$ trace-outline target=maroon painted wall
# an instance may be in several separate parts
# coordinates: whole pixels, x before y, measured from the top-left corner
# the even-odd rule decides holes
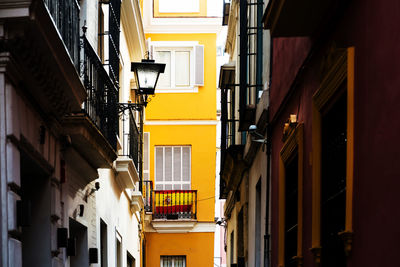
[[[377,1],[369,0],[353,0],[348,8],[343,12],[343,16],[328,36],[328,41],[334,41],[340,47],[355,46],[355,120],[354,205],[354,241],[352,254],[349,259],[348,266],[397,266],[400,243],[400,212],[398,207],[400,200],[400,108],[400,1],[396,0]],[[272,260],[272,266],[277,266],[278,187],[279,153],[283,144],[281,140],[283,125],[291,113],[298,114],[299,121],[304,123],[304,219],[303,244],[304,266],[313,266],[313,258],[309,249],[311,245],[311,181],[312,177],[310,161],[311,143],[311,97],[320,84],[319,72],[320,64],[326,47],[322,46],[318,49],[310,62],[304,67],[304,71],[294,92],[282,106],[283,101],[312,45],[310,39],[302,38],[277,38],[273,44],[273,64],[270,97],[270,119],[274,118],[272,126]]]

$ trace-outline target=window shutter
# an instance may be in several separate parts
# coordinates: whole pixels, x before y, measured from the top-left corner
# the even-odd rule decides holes
[[[164,181],[172,181],[172,147],[165,147],[165,161],[164,159],[165,165],[165,172]]]
[[[155,151],[156,153],[156,159],[155,176],[155,181],[157,182],[161,182],[164,180],[163,177],[163,168],[164,170],[163,163],[163,147],[157,147]]]
[[[175,147],[173,148],[174,162],[174,181],[181,181],[181,147]]]
[[[197,86],[204,86],[204,45],[197,45],[194,47],[195,65],[195,74],[194,85]]]
[[[182,150],[182,180],[185,181],[190,181],[190,171],[191,173],[190,166],[190,160],[191,162],[190,155],[190,148],[188,147],[183,147]]]

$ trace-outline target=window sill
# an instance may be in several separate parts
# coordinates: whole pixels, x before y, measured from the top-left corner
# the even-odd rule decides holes
[[[189,87],[175,88],[161,89],[157,89],[156,88],[155,93],[198,93],[198,86],[193,86],[195,87]]]

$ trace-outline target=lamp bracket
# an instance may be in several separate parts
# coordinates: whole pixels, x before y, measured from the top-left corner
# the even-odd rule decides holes
[[[142,111],[144,106],[145,108],[147,104],[147,102],[144,103],[118,103],[118,110],[119,114],[124,113],[125,110],[136,111]]]

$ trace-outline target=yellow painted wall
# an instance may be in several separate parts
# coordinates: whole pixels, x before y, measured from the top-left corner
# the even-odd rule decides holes
[[[175,234],[146,233],[146,242],[147,246],[146,251],[146,267],[160,267],[160,256],[165,255],[186,255],[187,266],[194,267],[209,267],[213,266],[213,251],[214,233],[197,233]]]
[[[214,219],[214,210],[215,168],[216,146],[216,125],[171,125],[165,126],[153,125],[149,125],[144,128],[145,132],[150,132],[150,177],[154,182],[154,157],[156,145],[191,145],[191,190],[198,190],[198,220],[212,222]]]
[[[215,175],[216,157],[216,34],[210,33],[200,34],[147,34],[146,38],[150,37],[152,41],[197,41],[204,46],[204,86],[198,87],[198,92],[192,93],[157,93],[145,109],[145,122],[144,131],[150,133],[150,179],[154,181],[154,166],[155,146],[191,145],[191,189],[198,191],[197,221],[202,222],[214,222]],[[153,267],[160,267],[160,255],[187,255],[187,266],[196,267],[213,266],[214,233],[205,232],[199,233],[162,234],[146,232],[146,266]],[[180,121],[189,121],[200,124],[204,121],[215,121],[215,124],[207,125],[184,125],[185,123],[178,125]],[[145,124],[160,121],[174,122],[171,124],[163,125]]]
[[[185,120],[194,120],[199,119],[212,120],[216,120],[216,34],[210,33],[204,34],[146,34],[146,38],[150,37],[152,41],[199,41],[199,44],[204,45],[204,86],[200,86],[198,89],[198,93],[157,93],[148,105],[146,109],[146,120],[174,120],[178,119]]]
[[[199,6],[199,12],[187,13],[180,13],[182,12],[176,13],[160,13],[159,10],[159,0],[150,0],[153,1],[154,7],[154,17],[206,17],[207,15],[207,0],[198,0],[200,1]]]

